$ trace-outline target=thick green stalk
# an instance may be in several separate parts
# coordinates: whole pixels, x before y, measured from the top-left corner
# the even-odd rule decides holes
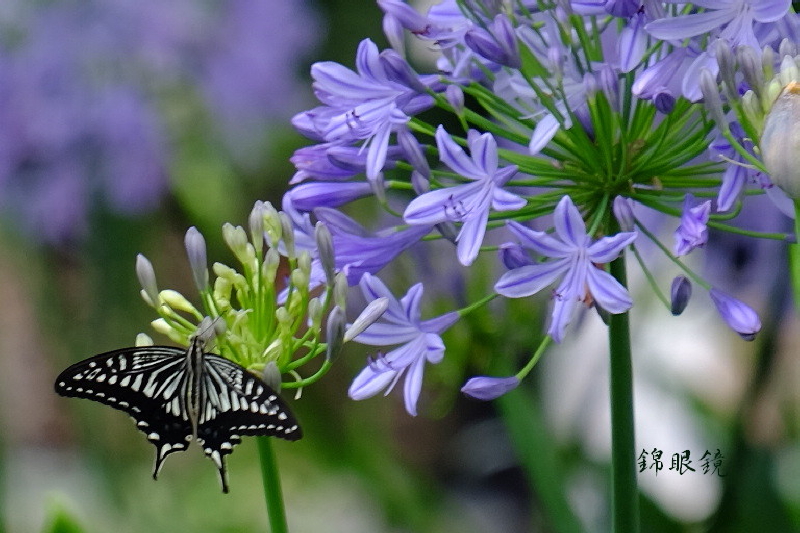
[[[639,533],[639,499],[637,487],[632,371],[629,318],[627,313],[610,315],[609,326],[610,364],[610,383],[612,455],[612,533]],[[623,255],[611,263],[611,273],[623,286],[627,286],[625,256]]]
[[[282,494],[281,486],[278,467],[272,444],[270,437],[261,436],[256,438],[258,447],[266,503],[271,533],[287,533],[288,529]]]
[[[795,309],[800,311],[800,199],[794,199],[795,212],[794,229],[797,242],[789,245],[788,256],[789,254],[789,265],[794,298]]]

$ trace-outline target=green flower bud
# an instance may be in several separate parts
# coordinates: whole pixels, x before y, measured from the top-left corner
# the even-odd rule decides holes
[[[257,255],[260,256],[263,250],[264,236],[264,203],[261,201],[256,201],[252,210],[249,216],[249,226],[252,242]]]
[[[148,346],[153,346],[154,342],[152,338],[148,335],[144,333],[139,333],[136,337],[135,344],[133,344],[137,347]]]
[[[779,187],[791,198],[800,198],[800,83],[794,82],[786,86],[774,104],[766,119],[760,145],[761,152],[765,167],[769,173],[772,183]]]
[[[170,325],[167,321],[162,318],[151,321],[151,325],[155,331],[164,335],[173,341],[179,344],[188,344],[188,339],[186,335],[180,332]]]
[[[267,285],[274,285],[278,268],[280,263],[280,254],[273,248],[269,248],[266,253],[262,266],[262,278]]]
[[[277,246],[277,243],[282,239],[282,226],[281,219],[277,210],[273,207],[271,203],[267,202],[263,204],[263,222],[265,231],[269,239],[270,244],[272,247]]]
[[[327,226],[323,222],[319,221],[315,227],[315,238],[321,264],[326,277],[326,282],[329,286],[333,284],[335,272],[335,258],[331,233]]]
[[[309,301],[307,315],[308,313],[309,328],[313,331],[319,331],[321,325],[323,309],[322,301],[318,298],[313,298]]]
[[[174,310],[187,312],[192,314],[199,315],[198,311],[191,302],[190,302],[180,293],[171,289],[166,289],[159,292],[160,299],[169,307]]]
[[[342,308],[343,310],[346,309],[346,303],[348,287],[346,276],[341,271],[335,276],[333,291],[333,296],[334,304]]]
[[[235,226],[228,223],[223,225],[223,237],[229,247],[242,265],[250,265],[255,257],[255,250],[253,246],[249,241],[245,230],[240,226]]]
[[[290,259],[296,257],[294,235],[292,222],[288,216],[283,212],[279,212],[279,216],[282,232],[282,238],[285,245],[287,255]]]

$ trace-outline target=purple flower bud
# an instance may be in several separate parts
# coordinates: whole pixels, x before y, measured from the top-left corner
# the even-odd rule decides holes
[[[749,46],[744,45],[737,48],[737,55],[740,69],[744,77],[746,82],[753,91],[761,98],[762,89],[764,85],[764,77],[761,62],[760,54],[755,50]]]
[[[156,283],[156,279],[153,267],[150,261],[142,254],[138,254],[136,261],[136,271],[142,290],[142,295],[148,304],[154,307],[159,306],[159,291]]]
[[[675,254],[682,257],[690,252],[695,248],[704,246],[708,238],[708,234],[707,223],[710,217],[711,201],[708,200],[696,206],[692,207],[694,200],[693,194],[687,194],[684,203],[680,226],[675,232]]]
[[[726,120],[719,91],[719,88],[715,78],[708,69],[704,68],[700,70],[700,80],[699,84],[705,106],[712,118],[720,129],[724,132],[729,131],[728,121]]]
[[[445,90],[445,96],[449,104],[453,107],[456,114],[460,114],[464,109],[465,100],[463,91],[459,85],[449,84]]]
[[[521,246],[515,243],[505,243],[500,246],[499,253],[500,259],[506,268],[510,270],[524,266],[534,264],[530,257]]]
[[[464,36],[464,41],[466,45],[481,56],[496,63],[513,68],[521,68],[521,60],[516,35],[508,17],[499,13],[488,26],[488,31],[478,27],[469,30]]]
[[[332,237],[330,231],[324,222],[318,221],[315,227],[315,241],[317,246],[318,254],[321,263],[325,274],[327,285],[332,286],[334,281],[335,267],[335,257]]]
[[[351,169],[338,164],[329,154],[336,148],[349,149],[359,149],[355,147],[332,147],[328,144],[317,144],[300,148],[296,150],[290,160],[297,170],[290,182],[291,186],[307,179],[312,179],[324,181],[344,181],[365,170],[365,161],[360,168]]]
[[[497,377],[480,376],[470,378],[467,382],[461,389],[462,392],[474,398],[481,400],[492,400],[514,389],[519,385],[520,381],[516,376],[504,377],[501,378]]]
[[[679,275],[673,279],[671,287],[671,311],[674,316],[680,315],[685,309],[690,299],[692,291],[692,286],[690,281],[684,275]]]
[[[621,231],[628,232],[633,230],[635,225],[635,216],[633,212],[634,202],[632,199],[621,196],[616,196],[612,205],[612,210],[620,226]]]
[[[757,313],[750,307],[741,301],[716,289],[711,289],[709,294],[718,311],[725,322],[745,340],[752,341],[761,328],[761,323]]]
[[[207,289],[209,277],[207,267],[206,242],[201,234],[194,226],[190,227],[185,236],[185,246],[194,280],[198,290],[203,291]]]
[[[676,101],[674,95],[668,91],[664,90],[665,91],[658,91],[653,95],[652,100],[656,109],[660,112],[664,114],[669,114],[674,107]]]
[[[403,152],[406,160],[411,164],[415,171],[426,177],[430,177],[430,167],[422,147],[412,133],[407,128],[403,128],[397,131],[397,141]]]

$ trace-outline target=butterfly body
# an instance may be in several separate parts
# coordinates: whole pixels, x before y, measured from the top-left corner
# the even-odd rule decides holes
[[[150,346],[127,348],[104,353],[72,365],[56,378],[55,391],[62,396],[85,398],[100,402],[129,414],[156,449],[153,477],[156,478],[167,454],[185,450],[194,439],[217,467],[223,492],[228,492],[227,473],[224,458],[241,440],[241,436],[273,436],[289,440],[301,439],[302,431],[283,400],[264,382],[241,366],[215,354],[205,352],[202,341],[195,337],[187,349],[164,346]]]

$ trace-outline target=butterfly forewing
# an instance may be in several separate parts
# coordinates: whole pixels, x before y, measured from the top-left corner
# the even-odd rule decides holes
[[[164,459],[169,453],[185,450],[194,436],[218,468],[223,491],[228,492],[224,458],[241,440],[240,435],[264,435],[297,441],[302,434],[296,420],[280,397],[260,379],[240,366],[215,354],[203,353],[200,341],[194,340],[189,350],[159,346],[128,348],[105,353],[70,366],[56,380],[56,392],[65,396],[86,398],[104,403],[131,415],[139,428],[156,447],[156,458],[153,476],[157,476]]]
[[[157,476],[164,459],[168,454],[186,449],[192,437],[192,426],[184,406],[187,384],[185,350],[171,347],[152,346],[117,350],[99,355],[72,365],[58,376],[55,387],[56,392],[64,396],[95,400],[127,413],[134,419],[137,427],[157,449],[153,476]]]

